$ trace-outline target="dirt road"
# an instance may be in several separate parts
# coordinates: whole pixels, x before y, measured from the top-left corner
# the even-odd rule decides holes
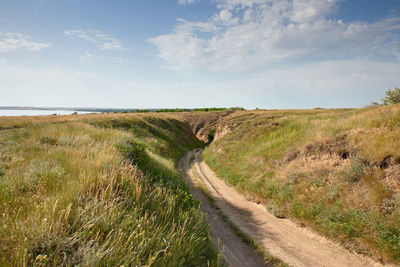
[[[190,151],[181,161],[181,167],[183,172],[183,176],[190,188],[194,198],[201,202],[202,210],[208,214],[208,223],[210,226],[210,233],[212,241],[216,247],[219,247],[220,252],[227,264],[233,267],[249,267],[256,266],[254,267],[268,266],[264,261],[263,257],[253,248],[248,245],[241,240],[227,222],[225,222],[219,214],[217,209],[215,207],[211,206],[208,199],[200,190],[191,168],[190,160],[192,156],[195,156],[195,151]]]
[[[261,257],[253,249],[241,241],[229,227],[217,214],[217,210],[209,205],[208,200],[196,187],[196,179],[190,168],[190,162],[192,157],[195,172],[208,191],[215,200],[216,204],[240,230],[251,237],[266,251],[270,254],[277,257],[291,266],[382,266],[381,264],[361,255],[351,253],[342,247],[318,235],[306,228],[300,227],[286,219],[278,219],[267,210],[264,205],[259,204],[249,201],[232,187],[228,185],[217,177],[213,171],[206,165],[201,156],[202,150],[196,150],[188,153],[182,160],[182,168],[185,179],[193,191],[194,197],[200,200],[204,211],[208,213],[210,218],[211,234],[214,241],[220,239],[222,243],[222,254],[231,266],[262,266]]]

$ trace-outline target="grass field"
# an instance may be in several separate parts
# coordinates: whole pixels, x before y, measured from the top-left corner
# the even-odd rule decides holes
[[[255,201],[264,203],[277,217],[290,218],[342,243],[351,250],[370,255],[382,261],[400,263],[400,105],[364,109],[239,111],[212,114],[210,122],[202,123],[210,116],[206,114],[193,114],[194,125],[190,125],[182,119],[185,115],[166,113],[74,115],[70,116],[8,117],[0,118],[0,265],[72,265],[91,266],[95,265],[174,266],[218,266],[222,264],[219,255],[211,245],[204,216],[200,211],[199,203],[193,199],[176,168],[178,160],[189,150],[203,145],[190,130],[200,129],[204,123],[216,138],[204,152],[205,161],[224,179]]]
[[[204,152],[205,161],[224,179],[250,198],[263,203],[278,217],[295,219],[299,224],[308,225],[323,234],[342,243],[351,250],[370,255],[382,261],[400,263],[400,104],[381,107],[359,109],[313,110],[281,110],[236,112],[224,118],[215,124],[216,136],[222,132],[229,132],[224,136],[214,141]]]
[[[100,265],[125,266],[220,266],[220,259],[210,242],[204,216],[200,211],[198,202],[193,199],[176,168],[177,161],[188,150],[202,145],[191,132],[189,126],[174,114],[148,114],[128,115],[118,114],[0,118],[0,265],[31,266],[54,266],[65,265],[96,266]]]

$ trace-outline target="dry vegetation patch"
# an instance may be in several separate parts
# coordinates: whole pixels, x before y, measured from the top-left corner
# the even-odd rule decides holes
[[[204,159],[221,177],[251,198],[264,203],[278,217],[290,217],[303,225],[307,225],[333,239],[338,240],[354,251],[371,255],[382,261],[400,262],[400,218],[399,185],[400,118],[400,105],[392,105],[379,108],[326,110],[279,110],[247,112],[238,112],[225,117],[219,125],[224,125],[228,122],[238,125],[231,132],[211,144],[204,152]]]
[[[94,115],[54,116],[11,118],[0,118],[0,128],[7,129],[0,132],[0,265],[31,266],[122,266],[199,266],[218,265],[218,256],[210,244],[204,217],[182,180],[176,166],[178,159],[188,150],[201,145],[191,133],[189,127],[180,118],[170,114],[137,114],[133,115],[117,114]]]

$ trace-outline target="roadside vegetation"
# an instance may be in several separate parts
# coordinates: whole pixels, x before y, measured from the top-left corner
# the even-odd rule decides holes
[[[279,218],[291,218],[303,226],[309,226],[326,236],[341,243],[352,251],[369,255],[381,261],[400,263],[400,104],[395,104],[358,109],[269,110],[245,111],[232,113],[211,126],[217,130],[213,134],[216,138],[204,152],[204,159],[219,176],[234,186],[249,198],[262,203]]]
[[[127,115],[119,114],[0,118],[0,265],[27,266],[151,266],[217,266],[220,261],[217,253],[210,243],[206,221],[197,201],[193,199],[176,168],[177,161],[187,151],[201,145],[191,132],[187,124],[173,114],[152,114]]]

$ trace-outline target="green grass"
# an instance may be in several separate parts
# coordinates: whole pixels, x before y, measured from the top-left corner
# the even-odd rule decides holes
[[[218,122],[217,128],[226,125],[237,125],[230,133],[212,143],[204,152],[204,159],[219,175],[251,199],[262,202],[278,217],[288,217],[310,226],[326,236],[339,241],[352,250],[373,256],[380,260],[400,263],[400,180],[400,166],[397,159],[400,155],[400,105],[393,105],[378,108],[325,110],[292,110],[237,112]]]
[[[10,118],[0,118],[0,133],[0,265],[59,266],[101,266],[217,266],[221,264],[217,253],[210,243],[206,221],[197,201],[193,199],[176,168],[177,160],[188,150],[201,145],[191,133],[187,124],[177,117],[169,114],[148,114],[126,115],[103,114],[98,115]]]

